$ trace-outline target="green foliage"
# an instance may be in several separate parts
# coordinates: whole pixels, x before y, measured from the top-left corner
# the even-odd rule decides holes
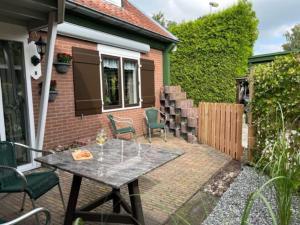
[[[292,199],[300,186],[300,151],[293,148],[291,144],[291,138],[288,131],[286,130],[285,121],[283,116],[281,106],[280,109],[280,122],[281,126],[278,130],[275,137],[272,142],[269,142],[264,150],[261,158],[257,164],[257,168],[263,168],[263,172],[266,172],[270,179],[258,190],[250,195],[245,208],[241,224],[246,225],[249,218],[251,209],[256,198],[262,199],[266,206],[272,218],[273,225],[290,225],[292,214]],[[262,193],[264,188],[271,185],[275,191],[276,209],[275,207],[276,213],[274,213],[269,203]]]
[[[161,25],[166,28],[170,28],[168,27],[173,26],[177,24],[175,21],[167,20],[165,17],[164,13],[160,11],[157,13],[152,15],[152,18],[156,21]]]
[[[300,49],[300,24],[297,24],[292,28],[291,32],[286,32],[284,36],[286,37],[287,43],[286,43],[282,45],[283,49],[288,51]]]
[[[291,143],[294,149],[300,149],[300,145],[299,134],[300,130],[299,126],[300,122],[300,93],[299,89],[300,85],[300,65],[299,60],[296,55],[289,55],[276,58],[274,62],[256,66],[253,70],[254,93],[253,100],[251,103],[253,115],[253,121],[257,130],[256,135],[256,147],[255,145],[256,158],[260,158],[261,150],[266,148],[266,146],[276,140],[277,134],[282,125],[280,114],[278,108],[279,103],[281,107],[286,121],[287,130],[288,129],[291,136]]]
[[[200,18],[194,21],[186,22],[170,27],[170,31],[180,39],[177,47],[177,51],[171,54],[171,81],[173,85],[181,85],[190,98],[194,99],[196,104],[200,101],[221,102],[234,102],[236,94],[235,84],[235,78],[245,76],[248,68],[248,59],[252,54],[253,46],[257,36],[257,29],[258,21],[250,3],[245,0],[240,0],[237,4],[223,11]]]

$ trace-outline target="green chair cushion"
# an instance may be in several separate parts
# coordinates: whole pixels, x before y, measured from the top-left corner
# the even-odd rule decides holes
[[[26,189],[25,187],[25,191],[30,197],[31,198],[36,199],[38,198],[47,192],[59,183],[59,179],[56,173],[52,171],[48,171],[50,172],[39,172],[33,173],[26,175],[26,178],[28,183]],[[11,193],[21,192],[22,190],[22,182],[19,178],[18,181],[14,182],[15,183],[11,185],[6,187],[1,187],[0,192]]]
[[[149,126],[149,128],[154,129],[163,129],[165,125],[162,123],[150,123]]]
[[[121,128],[116,130],[116,133],[119,134],[131,133],[135,133],[135,129],[132,127],[124,127],[126,128]]]
[[[2,224],[6,222],[5,220],[4,222],[4,220],[0,218],[0,224]]]

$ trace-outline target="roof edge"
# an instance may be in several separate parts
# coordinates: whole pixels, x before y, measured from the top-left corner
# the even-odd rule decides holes
[[[133,24],[128,22],[104,13],[85,6],[78,3],[74,2],[71,0],[66,0],[66,9],[68,9],[74,12],[83,14],[84,15],[88,16],[91,18],[100,20],[101,18],[106,20],[108,22],[117,26],[119,26],[128,30],[134,31],[140,34],[159,40],[163,42],[178,43],[178,38],[174,39],[160,34],[149,30],[139,26],[137,26]],[[98,17],[94,17],[97,13]]]
[[[269,62],[273,61],[275,57],[280,56],[287,55],[292,53],[296,53],[300,52],[300,48],[299,50],[286,51],[276,52],[264,54],[255,55],[250,57],[248,60],[249,63],[252,64],[267,62]]]

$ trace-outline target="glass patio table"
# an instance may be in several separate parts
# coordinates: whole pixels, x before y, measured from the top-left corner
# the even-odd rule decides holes
[[[73,174],[73,178],[68,205],[66,212],[64,224],[71,225],[76,218],[80,217],[85,221],[94,221],[111,223],[134,224],[145,225],[142,206],[139,189],[138,179],[143,175],[159,167],[183,154],[181,150],[166,150],[148,145],[140,144],[133,142],[115,139],[110,139],[102,146],[95,144],[78,148],[88,150],[93,154],[93,159],[79,161],[75,161],[72,156],[72,150],[62,152],[42,157],[36,159],[36,161]],[[81,184],[83,177],[112,187],[112,191],[79,208],[76,207]],[[111,200],[113,201],[113,213],[98,213],[90,211]],[[127,185],[130,199],[130,204],[128,204],[120,193],[120,189],[123,185]],[[126,213],[121,213],[121,206]]]

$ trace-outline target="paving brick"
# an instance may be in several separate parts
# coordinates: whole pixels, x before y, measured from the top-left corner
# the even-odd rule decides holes
[[[231,160],[230,157],[206,145],[190,144],[181,138],[169,137],[167,143],[160,138],[153,137],[152,144],[170,150],[179,149],[183,150],[185,154],[157,169],[141,177],[139,183],[140,183],[141,195],[146,223],[148,225],[161,225],[165,223],[171,215],[187,201],[220,169]],[[61,202],[59,196],[58,188],[53,188],[52,190],[37,200],[37,205],[41,207],[45,207],[49,209],[52,215],[53,221],[52,225],[63,225],[64,214]],[[81,206],[109,191],[109,187],[100,184],[83,178],[83,184],[80,193],[78,206]],[[1,200],[0,209],[0,218],[14,218],[18,216],[22,197],[22,194],[12,194]],[[71,184],[72,176],[66,172],[58,171],[62,185],[64,197],[67,203]],[[112,203],[110,202],[96,209],[97,212],[111,212]],[[24,213],[32,209],[29,199],[27,197]],[[122,187],[121,192],[128,201],[128,196],[127,187]],[[35,223],[33,218],[21,224],[23,225],[31,225]],[[137,142],[144,143],[149,143],[143,137],[139,137]],[[100,223],[88,223],[84,225],[95,225]]]

